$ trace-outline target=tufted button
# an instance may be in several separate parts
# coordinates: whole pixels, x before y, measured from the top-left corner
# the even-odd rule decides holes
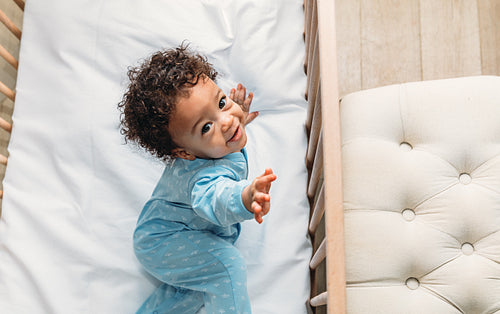
[[[400,144],[400,149],[403,151],[407,152],[412,150],[413,149],[412,145],[407,142],[403,142],[401,143]]]
[[[467,184],[469,184],[472,180],[471,176],[470,175],[466,173],[461,173],[463,174],[460,174],[459,178],[459,182],[466,185]]]
[[[406,285],[409,289],[414,290],[418,288],[420,284],[418,280],[419,279],[413,278],[415,277],[411,277],[406,280]]]
[[[416,214],[415,213],[412,209],[408,208],[407,208],[403,210],[402,213],[403,218],[407,221],[411,221],[415,219]]]
[[[467,243],[467,242],[462,245],[461,249],[464,255],[472,255],[474,251],[474,247],[471,243]]]

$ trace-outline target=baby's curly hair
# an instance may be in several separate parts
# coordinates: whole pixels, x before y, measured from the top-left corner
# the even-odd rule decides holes
[[[171,151],[176,147],[168,131],[169,120],[174,110],[179,97],[189,97],[190,87],[195,86],[202,75],[215,80],[217,73],[205,57],[190,50],[187,45],[181,44],[179,47],[156,52],[139,66],[129,68],[128,73],[130,84],[117,108],[121,111],[120,118],[121,134],[125,136],[125,142],[131,141],[138,144],[153,155],[162,160],[167,160],[171,158]]]

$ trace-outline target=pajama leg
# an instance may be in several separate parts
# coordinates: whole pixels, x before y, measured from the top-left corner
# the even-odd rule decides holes
[[[250,305],[246,288],[246,269],[244,261],[238,250],[229,242],[209,232],[197,231],[182,231],[163,239],[159,236],[154,237],[145,237],[135,242],[136,255],[148,272],[163,282],[182,291],[201,292],[202,294],[207,313],[251,313]],[[166,294],[164,298],[170,298],[172,294]],[[167,309],[163,308],[158,313],[162,313]],[[159,305],[161,302],[154,301]]]
[[[136,314],[192,314],[197,312],[202,306],[204,302],[203,297],[203,293],[196,291],[179,289],[164,283],[154,291],[137,311]]]

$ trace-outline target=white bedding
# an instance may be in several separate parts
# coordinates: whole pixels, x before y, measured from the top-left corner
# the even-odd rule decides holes
[[[24,20],[13,131],[9,147],[10,157],[4,184],[3,210],[0,225],[0,308],[2,313],[133,313],[159,283],[144,272],[133,254],[131,238],[137,217],[161,173],[163,165],[136,148],[124,144],[118,129],[119,115],[116,107],[126,86],[126,68],[158,49],[176,46],[186,39],[208,56],[220,74],[218,83],[226,93],[240,81],[255,93],[253,108],[262,114],[248,126],[248,147],[250,178],[271,166],[279,178],[271,190],[272,209],[261,226],[250,220],[244,223],[238,245],[247,261],[249,290],[254,313],[305,313],[309,293],[308,262],[311,250],[307,234],[308,204],[305,194],[307,172],[304,167],[306,140],[303,124],[305,115],[303,60],[303,21],[302,0],[167,1],[103,0],[47,0],[43,1],[27,1]]]

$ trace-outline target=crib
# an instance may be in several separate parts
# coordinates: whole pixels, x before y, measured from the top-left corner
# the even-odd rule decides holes
[[[301,223],[289,228],[283,226],[284,216],[269,216],[270,222],[264,231],[250,224],[244,226],[240,248],[249,260],[250,293],[256,298],[256,313],[492,313],[500,311],[500,215],[498,143],[500,77],[479,75],[498,75],[499,57],[491,40],[483,40],[473,54],[467,51],[454,62],[460,66],[423,66],[424,60],[436,59],[435,63],[444,64],[449,55],[430,52],[423,41],[433,27],[418,25],[423,33],[418,34],[421,54],[406,64],[384,70],[371,64],[364,72],[356,68],[350,42],[357,39],[347,35],[362,28],[352,16],[384,17],[415,26],[410,13],[418,11],[424,24],[434,17],[421,12],[435,12],[440,5],[452,7],[448,17],[438,22],[451,21],[468,29],[473,20],[456,18],[472,10],[487,25],[456,39],[461,27],[451,37],[461,48],[480,43],[474,35],[491,30],[482,37],[494,36],[500,7],[493,1],[472,2],[462,1],[412,1],[412,5],[400,6],[392,1],[333,1],[307,0],[298,7],[296,0],[246,3],[235,8],[203,1],[200,7],[223,20],[213,26],[226,37],[217,38],[213,54],[217,66],[228,72],[219,56],[229,49],[225,45],[239,28],[225,27],[237,23],[219,12],[248,11],[255,20],[261,13],[266,36],[278,27],[268,19],[303,16],[303,31],[286,39],[298,48],[298,36],[305,50],[300,56],[306,75],[289,89],[303,88],[298,95],[274,97],[291,115],[263,106],[261,118],[248,134],[283,146],[283,150],[298,144],[284,137],[270,138],[268,133],[277,134],[290,129],[282,125],[305,123],[289,136],[304,140],[303,155],[288,161],[269,159],[292,173],[286,179],[297,180],[296,188],[304,193],[302,198],[276,190],[273,200],[298,205],[292,208]],[[43,276],[35,276],[33,262],[25,264],[22,257],[36,260],[36,255],[12,251],[16,242],[4,242],[1,263],[14,263],[32,278],[14,288],[5,281],[24,277],[0,268],[5,277],[0,288],[16,306],[2,305],[6,309],[31,312],[34,305],[43,305],[36,312],[61,312],[66,303],[51,302],[57,296]],[[110,259],[109,264],[83,276],[98,294],[112,282],[119,282],[122,291],[112,295],[117,298],[153,288],[154,282],[132,265],[118,262],[115,256],[98,251]],[[18,139],[35,120],[25,118],[27,109],[16,107],[17,120],[0,119],[0,127],[18,134],[11,148],[16,154],[9,161],[5,198],[12,209],[24,196],[13,183],[9,168],[22,167]],[[398,59],[397,52],[388,55],[375,51],[381,44],[390,43],[399,47],[415,47],[414,38],[388,37],[380,43],[367,40],[371,35],[384,34],[395,24],[381,24],[364,34],[372,58]],[[152,161],[149,169],[133,173],[144,187],[123,206],[139,206],[160,167]],[[98,300],[96,306],[83,303],[72,307],[75,312],[105,312],[114,309],[113,304],[75,288],[70,294],[77,299]],[[36,226],[26,214],[2,213],[2,237],[16,235],[9,229]],[[264,233],[258,240],[266,241],[279,235],[274,228],[281,228],[290,238],[280,237],[281,242],[298,242],[292,247],[270,246],[269,250],[257,251],[251,236]],[[19,297],[10,292],[22,288],[37,297],[22,308]],[[120,3],[112,0],[107,6],[91,8],[96,16],[120,9]],[[101,228],[124,229],[111,235],[120,238],[131,224],[118,221],[116,226],[93,226],[95,233]],[[0,19],[19,40],[22,32],[0,11]],[[258,151],[274,152],[257,141],[249,144],[249,155],[258,156]],[[13,69],[18,67],[16,58],[0,46],[0,54]],[[14,89],[0,83],[0,91],[12,102],[17,98]],[[257,290],[268,292],[278,287],[290,295],[282,296],[275,292],[270,301]],[[138,152],[128,153],[132,156],[127,164],[149,160]],[[145,14],[138,6],[117,16],[130,19],[130,13]],[[103,133],[104,140],[90,144],[101,148],[114,139]],[[59,209],[58,215],[66,220],[90,219],[87,215],[68,217]],[[48,26],[31,15],[28,22],[33,36],[33,25]],[[25,89],[18,90],[22,104],[33,97]],[[270,260],[273,265],[261,276],[251,270],[261,268]],[[51,14],[39,5],[28,2],[34,12]],[[116,115],[110,109],[92,108],[104,116]],[[90,146],[77,145],[70,155],[82,153]],[[122,44],[117,40],[107,39],[104,48]],[[226,89],[236,82],[237,76],[221,83]],[[149,42],[163,39],[158,34],[138,41]],[[277,251],[293,262],[288,264],[276,258]],[[59,54],[59,62],[74,66],[66,56]],[[135,297],[122,307],[128,309],[141,298]],[[249,167],[255,169],[266,164],[259,159]],[[70,264],[74,272],[90,265]],[[253,77],[237,73],[250,81],[250,88],[255,88]],[[121,26],[142,29],[133,18],[130,25]],[[118,183],[126,177],[108,173]],[[54,284],[70,289],[59,277]],[[113,191],[103,185],[102,198]],[[24,10],[24,2],[15,0],[18,10]],[[287,80],[287,64],[279,68]],[[84,237],[76,240],[89,251]],[[100,30],[110,26],[99,18]],[[55,170],[62,171],[71,164],[63,164]],[[400,72],[402,66],[417,70]],[[124,285],[123,276],[134,283]],[[292,6],[286,15],[278,12]],[[110,240],[111,248],[122,246]],[[76,114],[96,118],[83,111]],[[93,91],[83,89],[85,98]],[[88,50],[97,57],[100,50]],[[7,153],[0,160],[6,166]],[[62,228],[75,228],[69,222]],[[289,268],[297,271],[280,274]],[[108,86],[118,94],[116,85]],[[90,124],[98,127],[101,119]],[[101,166],[112,166],[111,160]],[[20,218],[31,221],[25,225]],[[150,18],[160,18],[160,12]],[[256,28],[245,34],[260,31]],[[59,155],[58,148],[50,147]]]

